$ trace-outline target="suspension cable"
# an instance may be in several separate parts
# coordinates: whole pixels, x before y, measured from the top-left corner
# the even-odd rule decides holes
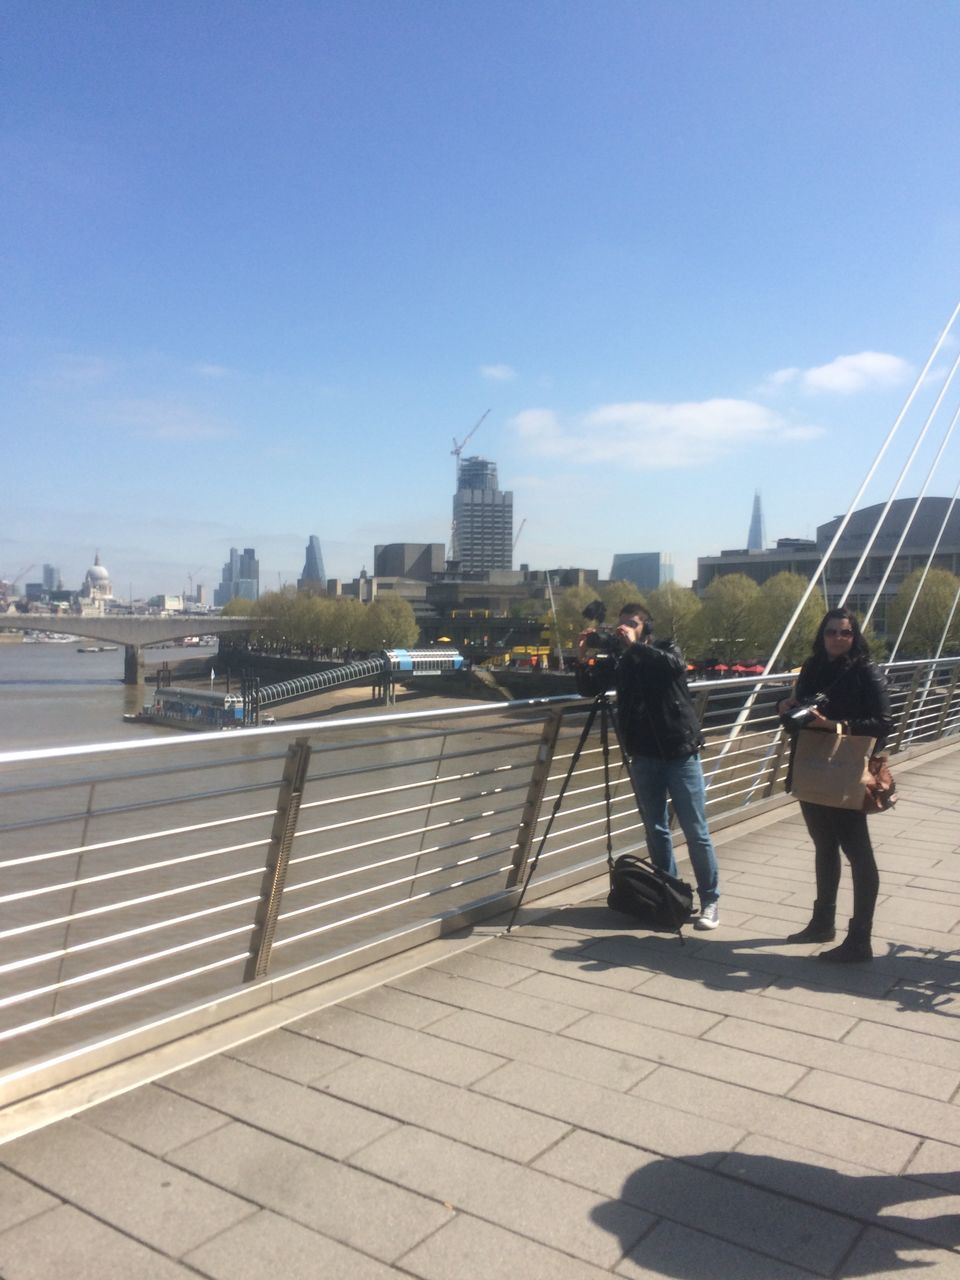
[[[874,546],[882,526],[903,484],[921,446],[960,365],[959,353],[923,425],[888,497],[867,541],[839,602],[841,606],[845,603],[859,577],[861,571]],[[876,593],[868,615],[871,615],[876,603]]]
[[[907,610],[889,659],[891,663],[895,660],[908,625],[945,531],[948,522],[960,493],[960,483],[959,481],[947,506],[945,514],[936,538],[930,551],[925,565],[910,604]]]
[[[960,407],[958,407],[950,422],[920,490],[912,506],[910,513],[894,549],[890,556],[873,598],[861,624],[865,628],[868,624],[880,599],[917,514],[921,503],[936,471],[948,443],[960,418]],[[945,526],[941,526],[937,542],[938,546]],[[960,355],[954,369],[960,364]]]

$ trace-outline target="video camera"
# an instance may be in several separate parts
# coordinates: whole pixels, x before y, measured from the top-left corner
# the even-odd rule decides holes
[[[823,693],[818,693],[809,701],[804,703],[788,712],[788,717],[795,725],[802,726],[810,719],[814,711],[820,711],[826,704],[828,700],[827,695]]]
[[[603,601],[598,599],[591,603],[582,610],[582,616],[585,620],[596,623],[598,628],[589,632],[584,637],[586,645],[605,654],[612,655],[620,652],[623,646],[622,638],[611,628],[603,626],[606,615],[606,606]]]

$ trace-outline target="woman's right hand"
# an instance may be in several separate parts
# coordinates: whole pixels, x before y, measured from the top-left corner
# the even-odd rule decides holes
[[[789,711],[800,705],[799,701],[795,696],[791,695],[777,704],[777,713],[782,716],[788,714]]]

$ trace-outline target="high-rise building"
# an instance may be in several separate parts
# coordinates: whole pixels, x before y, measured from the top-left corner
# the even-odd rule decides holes
[[[643,591],[655,590],[663,584],[674,580],[674,568],[667,555],[660,552],[647,552],[645,553],[619,553],[614,555],[610,574],[611,580],[631,582]]]
[[[310,589],[316,591],[324,591],[326,582],[321,548],[317,535],[311,535],[306,548],[304,568],[297,585],[299,590]]]
[[[480,457],[461,459],[458,471],[458,488],[453,500],[453,520],[452,559],[459,562],[461,571],[490,570],[511,570],[513,555],[513,493],[499,490],[496,464]]]
[[[237,597],[254,601],[259,598],[259,564],[253,548],[245,548],[242,554],[233,546],[230,550],[230,558],[224,565],[221,584],[215,591],[214,600],[215,607],[221,608]]]
[[[44,564],[42,568],[42,585],[45,592],[53,591],[59,589],[61,585],[60,569],[50,564]]]
[[[398,577],[430,582],[444,570],[445,550],[443,543],[395,543],[374,546],[374,574],[378,577]]]
[[[747,550],[752,553],[764,551],[766,541],[760,491],[755,491],[752,512],[747,541]]]

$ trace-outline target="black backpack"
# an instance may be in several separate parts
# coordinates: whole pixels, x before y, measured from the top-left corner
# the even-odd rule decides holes
[[[676,932],[682,944],[681,926],[688,921],[693,913],[693,892],[687,883],[662,871],[649,861],[630,854],[622,854],[610,866],[610,891],[606,902],[611,909],[632,916],[644,927],[652,930]]]

